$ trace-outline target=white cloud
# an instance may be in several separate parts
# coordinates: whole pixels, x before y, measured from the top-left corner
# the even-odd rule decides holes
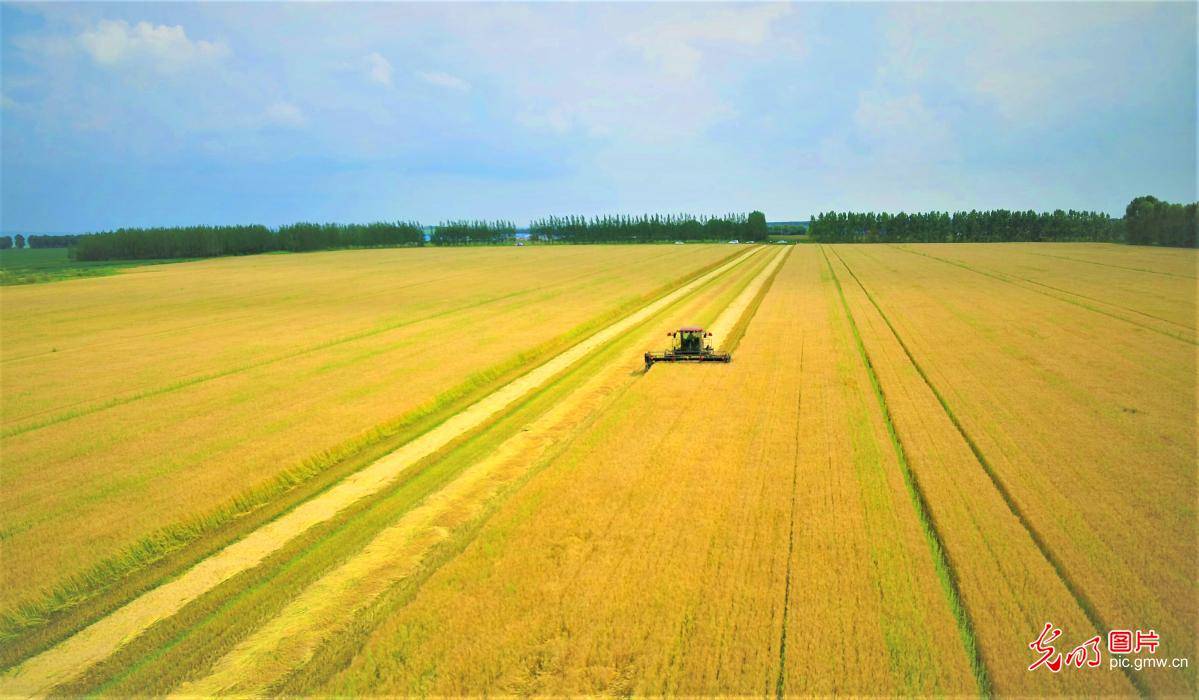
[[[1099,108],[1129,99],[1120,89],[1133,81],[1137,55],[1128,51],[1127,38],[1138,34],[1135,27],[1158,11],[1152,3],[1059,4],[1023,3],[1004,5],[981,4],[952,6],[918,4],[893,6],[889,12],[885,58],[879,72],[880,79],[893,86],[917,84],[947,86],[985,102],[1009,121],[1036,124],[1090,108]]]
[[[221,43],[190,39],[182,26],[155,25],[144,21],[131,25],[123,20],[100,20],[98,24],[78,35],[77,42],[96,64],[109,68],[135,64],[162,73],[171,73],[188,66],[221,60],[229,54],[228,47]]]
[[[307,120],[302,111],[295,105],[286,101],[277,101],[269,106],[264,115],[268,123],[284,126],[293,127],[297,127],[305,125]]]
[[[958,151],[949,122],[929,107],[920,94],[894,95],[873,91],[859,93],[858,104],[853,116],[857,139],[870,150],[869,157],[881,163],[899,164],[905,167],[957,159]]]
[[[415,75],[423,81],[432,85],[460,92],[468,92],[471,88],[471,84],[463,79],[445,72],[437,71],[428,72],[418,71]]]
[[[392,86],[392,81],[393,67],[389,61],[377,52],[372,52],[366,56],[365,60],[366,66],[367,76],[369,80],[378,84],[386,86]]]
[[[702,47],[706,44],[738,44],[746,46],[759,46],[770,37],[773,23],[791,12],[791,7],[781,3],[731,9],[706,13],[702,16],[686,20],[674,18],[628,36],[628,42],[641,50],[645,57],[667,74],[679,78],[693,78],[697,76],[704,55]]]
[[[793,38],[798,32],[782,32],[781,19],[793,13],[793,8],[782,4],[724,7],[699,4],[615,4],[578,6],[558,4],[544,10],[537,6],[490,6],[488,10],[470,14],[471,49],[483,57],[479,71],[490,74],[489,84],[503,88],[519,124],[558,137],[577,135],[604,142],[604,148],[620,144],[668,144],[681,149],[713,128],[736,119],[741,113],[735,93],[776,62],[790,63],[802,55],[802,47]],[[495,36],[521,36],[520,42],[493,42]]]

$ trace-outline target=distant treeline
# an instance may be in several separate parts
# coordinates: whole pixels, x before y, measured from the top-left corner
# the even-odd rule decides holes
[[[417,224],[409,222],[381,222],[366,224],[319,224],[302,222],[280,227],[274,231],[262,225],[230,226],[204,226],[157,228],[131,228],[101,233],[78,236],[71,255],[79,260],[111,260],[193,258],[260,253],[271,251],[309,251],[339,248],[420,245],[424,243],[423,229]]]
[[[67,248],[76,245],[81,236],[79,235],[35,235],[31,234],[26,239],[29,248]]]
[[[430,241],[435,245],[450,245],[495,244],[513,240],[517,229],[512,221],[455,221],[443,222],[434,228]]]
[[[722,217],[697,217],[685,214],[671,215],[611,216],[587,218],[582,216],[549,217],[533,221],[530,227],[530,237],[535,240],[570,243],[664,242],[676,240],[721,240],[764,241],[767,237],[767,226],[765,215],[758,210],[747,214],[729,214]]]
[[[308,251],[368,247],[421,246],[426,244],[424,228],[416,222],[381,222],[366,224],[322,224],[302,222],[281,226],[276,231],[260,225],[236,226],[207,226],[156,228],[132,228],[75,237],[72,253],[77,260],[93,260],[194,258],[260,253],[271,251]],[[435,226],[428,242],[433,245],[462,245],[501,242],[515,238],[515,224],[507,221],[452,221]]]
[[[1188,247],[1196,247],[1199,242],[1199,204],[1193,203],[1184,205],[1165,202],[1150,196],[1141,196],[1132,200],[1126,209],[1124,224],[1126,241],[1131,244]]]
[[[1163,202],[1151,196],[1136,197],[1127,207],[1124,219],[1113,219],[1104,213],[1072,210],[1048,212],[998,210],[959,212],[930,212],[909,214],[830,212],[813,217],[809,230],[811,239],[822,242],[996,242],[1021,241],[1085,241],[1118,242],[1140,245],[1196,247],[1199,216],[1196,203],[1186,205]]]
[[[991,211],[905,213],[893,214],[885,213],[829,212],[813,217],[808,233],[815,241],[832,243],[847,242],[998,242],[1021,241],[1119,241],[1123,239],[1120,223],[1104,213],[1060,210],[1050,213],[1039,213],[1030,211],[989,210]]]
[[[1003,210],[917,213],[829,212],[812,217],[806,231],[817,242],[950,242],[1083,241],[1126,242],[1131,244],[1189,247],[1199,246],[1199,204],[1172,204],[1148,195],[1130,201],[1123,219],[1113,219],[1105,213],[1076,210],[1045,212]],[[282,251],[308,251],[361,247],[494,244],[512,241],[517,235],[513,221],[442,221],[426,239],[425,229],[416,222],[379,222],[367,224],[321,224],[301,222],[272,229],[260,225],[133,228],[83,235],[0,236],[0,248],[70,248],[72,257],[82,261],[194,258]],[[642,243],[711,240],[765,241],[769,230],[763,212],[704,217],[684,214],[598,217],[552,216],[533,221],[529,229],[530,240],[554,243]]]

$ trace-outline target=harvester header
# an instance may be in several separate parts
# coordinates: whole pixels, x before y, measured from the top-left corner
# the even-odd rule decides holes
[[[711,333],[698,326],[684,326],[674,331],[668,332],[667,336],[673,339],[672,347],[661,353],[649,352],[644,353],[645,366],[647,370],[656,362],[720,362],[727,363],[731,361],[731,355],[727,353],[717,353],[712,346],[705,339],[712,337]]]

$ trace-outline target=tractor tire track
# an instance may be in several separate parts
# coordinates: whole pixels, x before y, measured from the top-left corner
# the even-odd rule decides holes
[[[1160,328],[1133,320],[1121,315],[1109,312],[1086,303],[1070,299],[1061,295],[1030,288],[999,274],[985,271],[960,262],[901,247],[895,247],[899,250],[965,269],[980,275],[994,279],[1097,313],[1176,340],[1198,346],[1199,342],[1192,332],[1191,337],[1176,334]],[[1113,306],[1120,307],[1109,302],[1102,302]]]
[[[1145,273],[1189,279],[1198,279],[1194,276],[1181,274],[1157,270],[1129,267],[1094,261],[1047,253],[1041,253],[1029,251],[1021,251],[1029,254],[1060,259],[1099,266]]]
[[[1072,578],[1061,561],[1054,553],[1016,501],[1010,491],[1000,478],[975,441],[969,434],[942,394],[932,382],[924,369],[911,353],[910,349],[873,296],[841,256],[834,249],[833,253],[878,313],[913,367],[940,404],[945,413],[1012,514],[1027,533],[1041,555],[1054,571],[1090,623],[1099,631],[1111,629],[1104,621],[1093,603]],[[1125,676],[1142,696],[1150,696],[1149,690],[1137,673],[1122,667]]]
[[[1169,324],[1192,332],[1196,331],[1195,326],[1182,323],[1110,301],[1041,282],[1007,272],[994,271],[994,274],[1011,278],[1059,292],[1116,308]],[[901,246],[890,245],[889,247],[896,248],[910,252],[920,252],[906,249]],[[968,265],[964,261],[954,260],[957,264]],[[924,253],[919,254],[928,255]]]
[[[756,254],[761,248],[751,249],[611,324],[477,402],[382,459],[343,479],[340,483],[194,566],[177,578],[146,593],[55,646],[27,660],[0,676],[0,696],[39,696],[83,673],[159,620],[169,616],[229,578],[250,569],[309,528],[330,519],[346,507],[387,487],[411,466],[483,424],[615,338]]]
[[[624,390],[635,380],[622,365],[614,364],[568,394],[526,428],[503,442],[490,456],[474,464],[395,523],[378,534],[363,550],[312,584],[275,617],[215,663],[207,676],[179,687],[177,697],[210,696],[220,694],[253,695],[268,694],[315,655],[323,642],[349,624],[357,613],[403,579],[412,575],[430,549],[451,536],[454,528],[484,512],[490,499],[540,461],[575,429],[595,416],[613,395]],[[775,256],[719,315],[711,328],[728,329],[741,323],[752,300],[760,299],[789,250]]]
[[[800,463],[800,432],[797,428],[795,436],[795,452],[793,460],[793,479],[791,487],[791,505],[789,517],[789,531],[784,591],[779,639],[779,667],[775,685],[775,700],[781,700],[785,697],[787,633],[790,596],[793,574],[793,562],[795,538],[796,503],[798,492],[798,478]],[[803,394],[802,390],[803,363],[805,342],[801,334],[799,356],[799,371],[800,379],[797,397],[797,419],[802,419]]]

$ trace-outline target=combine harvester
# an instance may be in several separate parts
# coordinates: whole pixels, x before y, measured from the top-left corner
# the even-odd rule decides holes
[[[705,344],[705,339],[713,335],[698,326],[686,326],[666,334],[674,339],[673,347],[661,353],[648,352],[644,353],[645,367],[647,371],[655,362],[731,362],[731,355],[727,353],[717,353],[710,344]]]

